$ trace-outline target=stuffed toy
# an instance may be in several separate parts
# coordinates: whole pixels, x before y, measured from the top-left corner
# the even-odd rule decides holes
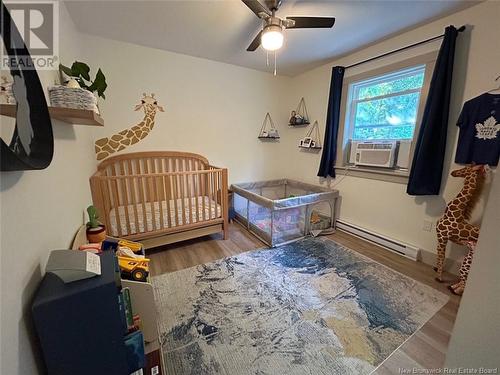
[[[446,257],[446,246],[449,241],[462,245],[470,243],[476,243],[479,235],[479,227],[468,222],[473,208],[480,194],[487,170],[485,165],[471,165],[451,172],[452,177],[464,177],[464,186],[457,196],[447,204],[444,215],[437,222],[436,228],[438,244],[437,249],[437,258],[435,270],[437,274],[436,280],[441,282],[444,262]]]

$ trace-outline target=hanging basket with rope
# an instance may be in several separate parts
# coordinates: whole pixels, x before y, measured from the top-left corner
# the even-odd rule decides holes
[[[311,150],[319,150],[322,148],[320,140],[319,126],[317,121],[314,122],[314,123],[307,132],[305,137],[299,141],[299,148]]]
[[[296,110],[291,112],[291,116],[289,122],[289,126],[306,126],[310,124],[309,117],[306,106],[305,101],[306,100],[302,97],[300,101]]]
[[[258,138],[261,139],[278,139],[280,138],[279,134],[269,113],[269,111],[266,115],[259,134]]]

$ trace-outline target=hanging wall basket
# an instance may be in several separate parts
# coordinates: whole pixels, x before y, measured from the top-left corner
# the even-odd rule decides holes
[[[314,122],[314,123],[307,132],[305,137],[299,141],[299,148],[314,151],[321,150],[322,148],[320,141],[320,139],[319,126],[317,121]]]
[[[306,106],[304,98],[301,98],[296,110],[292,111],[291,114],[289,122],[289,126],[295,127],[298,126],[306,126],[310,124],[309,117]]]
[[[279,134],[269,113],[266,114],[266,115],[259,134],[258,138],[261,140],[276,140],[280,138]]]

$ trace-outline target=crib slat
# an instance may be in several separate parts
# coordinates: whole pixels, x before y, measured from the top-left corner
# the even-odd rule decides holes
[[[163,160],[163,158],[159,158],[161,159],[157,159],[158,167],[158,172],[161,176],[160,175],[157,181],[158,183],[159,194],[158,198],[160,201],[164,201],[165,199],[165,192],[163,187],[163,183],[162,179],[164,171]],[[160,183],[161,181],[161,185],[160,187]]]
[[[157,230],[159,229],[157,223],[157,214],[155,206],[154,187],[154,177],[149,178],[151,179],[147,179],[148,185],[148,192],[149,190],[151,200],[150,201],[151,213],[151,217],[153,230]]]
[[[177,178],[178,185],[176,186],[178,187],[176,197],[180,199],[180,211],[181,209],[180,216],[180,225],[185,225],[186,223],[185,216],[185,212],[184,191],[182,179],[183,176],[179,174]],[[182,157],[181,159],[177,159],[177,167],[178,167],[177,171],[181,172],[185,172],[184,167],[184,160]]]
[[[139,233],[138,213],[137,204],[137,199],[135,189],[136,178],[135,180],[134,175],[133,166],[131,161],[129,158],[128,163],[128,168],[129,174],[131,177],[130,190],[131,200],[133,205],[134,221],[135,229],[135,233]],[[129,234],[133,232],[130,230]]]
[[[182,218],[182,222],[184,225],[187,224],[186,217],[185,197],[184,180],[184,176],[180,175],[182,176],[179,176],[180,184],[180,193],[179,195],[181,199]]]
[[[158,197],[160,208],[160,224],[162,229],[165,228],[165,220],[164,215],[163,202],[166,201],[163,176],[164,171],[163,158],[159,158],[161,159],[157,159],[158,167],[158,171],[161,175],[156,180],[156,186],[159,192]]]
[[[165,198],[166,203],[167,217],[168,228],[172,227],[171,216],[170,199],[167,195]],[[164,191],[165,189],[166,191],[166,185],[169,185],[165,183],[165,178],[167,178],[169,182],[169,177],[162,176],[161,178]]]
[[[101,188],[103,192],[103,202],[105,211],[104,215],[105,219],[105,224],[108,229],[108,231],[111,231],[111,224],[109,215],[111,210],[110,194],[108,186],[108,180],[104,178],[103,178],[101,179],[100,180]]]
[[[146,211],[144,191],[144,181],[143,177],[139,177],[137,181],[138,183],[138,195],[139,201],[142,207],[142,232],[138,227],[138,233],[144,232],[148,232],[146,217]],[[138,157],[135,161],[136,167],[136,173],[139,173],[141,175],[145,174],[144,173],[143,164],[143,159]]]
[[[137,179],[132,176],[131,181],[131,194],[133,206],[134,216],[135,233],[139,233],[140,231],[139,227],[139,223],[138,206],[136,193],[135,188],[135,186]],[[129,232],[132,233],[132,232],[133,231]]]
[[[129,189],[127,188],[128,184],[129,178],[125,178],[120,185],[121,189],[121,193],[123,200],[123,204],[125,208],[126,222],[126,234],[129,235],[131,234],[130,216],[129,209],[128,193]]]
[[[122,236],[123,234],[121,223],[120,213],[119,206],[118,191],[117,184],[117,180],[115,180],[113,185],[112,183],[113,193],[112,192],[113,199],[113,205],[115,210],[115,214],[117,226],[117,231],[119,236]]]
[[[178,207],[178,175],[174,174],[172,178],[173,189],[172,192],[172,199],[174,203],[174,209],[175,225],[178,226],[180,225],[180,220],[178,212],[179,208]],[[175,173],[178,171],[178,160],[179,159],[175,158],[172,161],[172,172]]]
[[[195,221],[198,222],[200,221],[200,213],[199,194],[200,196],[199,189],[199,175],[192,175],[193,181],[194,187],[193,185],[194,191],[196,208],[196,212],[195,213],[196,217]]]
[[[172,184],[173,197],[174,208],[174,212],[175,226],[179,226],[178,206],[177,197],[177,176],[175,175],[173,176],[171,176]]]
[[[163,229],[164,227],[163,205],[163,200],[159,193],[158,194],[159,189],[158,186],[160,178],[156,177],[154,179],[154,184],[156,192],[157,199],[159,207],[160,223],[160,228]]]
[[[207,193],[208,197],[208,206],[209,204],[208,211],[208,218],[211,219],[212,217],[212,198],[211,200],[212,194],[212,177],[213,173],[209,173],[207,181],[208,189]]]
[[[153,187],[154,177],[152,176],[151,175],[150,179],[146,179],[147,186],[147,190],[149,195],[149,201],[151,209],[151,213],[150,213],[152,224],[152,230],[157,230],[157,224],[156,217],[155,200]],[[153,159],[151,158],[145,158],[146,162],[147,174],[151,170],[151,173],[155,173]],[[150,169],[149,165],[151,164],[151,169]]]
[[[149,231],[147,223],[146,206],[146,200],[144,184],[145,182],[145,177],[140,177],[138,178],[139,186],[139,194],[142,207],[143,225],[143,232],[145,232]]]
[[[201,182],[202,194],[202,215],[203,221],[206,221],[206,197],[207,197],[205,185],[206,177],[206,175],[201,175],[199,174],[198,176]]]
[[[217,216],[217,195],[218,189],[217,191],[218,179],[218,175],[216,171],[214,171],[212,175],[213,181],[213,197],[214,207],[213,218],[215,219]]]
[[[222,205],[223,199],[221,186],[222,186],[221,178],[222,180],[222,175],[220,171],[217,171],[217,200],[218,205],[216,205],[215,215],[217,219],[219,216],[218,209],[222,208]]]
[[[214,218],[218,218],[218,209],[217,209],[219,206],[222,198],[220,190],[220,174],[218,170],[216,173],[215,171],[215,195],[216,199],[215,201]]]
[[[189,213],[188,217],[189,219],[189,223],[193,223],[193,218],[192,195],[192,182],[191,184],[192,179],[192,175],[186,175],[187,184],[188,198]]]
[[[126,223],[126,232],[129,236],[131,233],[131,227],[130,223],[131,221],[130,216],[131,218],[131,213],[129,209],[129,190],[128,186],[130,179],[127,175],[125,163],[125,161],[123,161],[120,166],[121,170],[121,175],[126,176],[123,180],[123,181],[120,185],[121,190],[120,191],[122,198],[123,202],[122,202],[125,207]]]

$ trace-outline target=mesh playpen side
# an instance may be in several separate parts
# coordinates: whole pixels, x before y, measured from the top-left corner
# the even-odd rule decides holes
[[[300,239],[314,230],[335,229],[335,215],[338,192],[330,190],[317,186],[296,181],[283,179],[279,180],[237,184],[230,186],[233,193],[233,206],[235,214],[235,219],[267,244],[271,246],[276,246]]]

